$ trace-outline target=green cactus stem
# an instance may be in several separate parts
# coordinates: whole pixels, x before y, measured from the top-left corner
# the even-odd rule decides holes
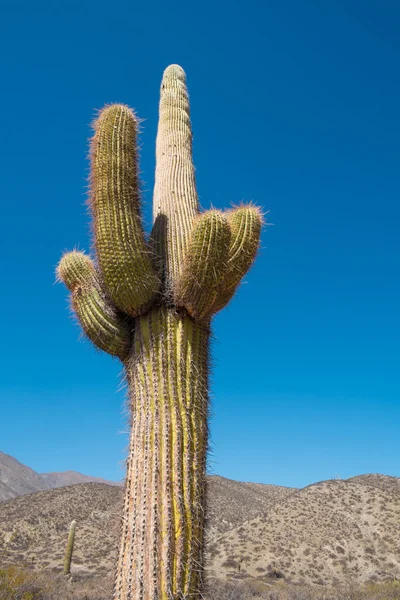
[[[228,267],[228,260],[231,232],[228,221],[222,212],[211,210],[200,215],[194,223],[186,257],[181,273],[174,290],[174,300],[177,305],[185,306],[191,316],[199,320],[208,319],[212,311],[213,304],[219,296],[219,289]]]
[[[258,248],[262,217],[260,209],[251,205],[238,207],[226,212],[216,210],[200,213],[192,157],[192,133],[185,73],[180,66],[172,65],[165,70],[161,86],[160,113],[156,149],[156,174],[153,205],[153,227],[149,240],[145,239],[141,222],[136,140],[139,119],[125,105],[110,105],[100,112],[91,146],[91,198],[96,265],[84,254],[76,251],[62,256],[57,275],[71,291],[72,305],[85,333],[95,345],[122,360],[128,385],[132,420],[119,553],[113,600],[176,600],[186,598],[201,599],[204,588],[204,527],[206,512],[206,463],[208,438],[210,325],[213,314],[229,302],[254,259]]]
[[[71,564],[74,546],[76,526],[76,522],[77,521],[73,520],[70,525],[69,533],[68,538],[64,559],[64,575],[69,576],[71,573]]]
[[[115,306],[129,315],[136,316],[144,313],[152,303],[159,286],[158,278],[151,262],[150,252],[145,240],[140,213],[140,196],[137,159],[137,138],[138,120],[132,110],[122,105],[111,105],[101,111],[95,125],[95,132],[91,145],[92,168],[91,173],[91,194],[90,198],[94,229],[94,240],[100,269],[105,286]]]
[[[63,280],[71,292],[71,303],[86,335],[97,347],[123,360],[128,357],[131,341],[131,328],[128,317],[119,313],[118,309],[107,299],[105,292],[100,284],[99,278],[92,260],[81,252],[74,251],[66,254],[62,258],[57,269],[58,279]]]

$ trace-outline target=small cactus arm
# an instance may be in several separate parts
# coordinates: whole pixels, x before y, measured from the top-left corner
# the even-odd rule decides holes
[[[256,255],[263,218],[260,209],[251,205],[238,207],[224,213],[215,209],[200,214],[192,158],[192,134],[185,74],[179,66],[171,65],[164,73],[161,88],[160,111],[156,150],[156,173],[153,206],[154,221],[150,239],[146,240],[141,223],[136,141],[139,119],[124,105],[111,105],[101,111],[95,125],[91,148],[91,196],[96,264],[85,254],[75,251],[62,256],[57,275],[71,291],[71,302],[85,333],[95,345],[122,360],[129,388],[132,421],[119,554],[114,593],[114,600],[164,600],[201,597],[203,589],[204,559],[204,527],[206,508],[206,463],[208,436],[209,343],[211,316],[229,302]]]
[[[73,520],[70,525],[69,533],[68,538],[64,559],[64,575],[70,575],[71,571],[71,562],[73,553],[75,537],[76,526],[76,522],[77,521]]]

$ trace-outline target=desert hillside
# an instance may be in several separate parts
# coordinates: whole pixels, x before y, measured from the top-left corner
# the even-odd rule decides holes
[[[61,568],[68,529],[72,519],[77,521],[76,547],[74,554],[75,571],[100,574],[106,571],[114,561],[122,494],[121,488],[103,484],[87,483],[21,496],[0,504],[0,554],[3,564],[27,565],[37,568]]]
[[[117,486],[122,485],[122,482],[115,482],[96,477],[85,475],[75,471],[68,470],[63,472],[58,472],[40,473],[40,475],[49,485],[53,489],[72,485],[92,482],[97,483],[104,483]]]
[[[227,579],[254,579],[265,581],[277,578],[295,582],[320,583],[380,581],[400,579],[400,487],[398,478],[378,475],[365,475],[345,481],[336,480],[317,483],[300,490],[257,484],[242,483],[215,476],[209,477],[208,564],[209,575]],[[113,569],[118,536],[122,488],[99,483],[85,483],[26,495],[0,503],[0,554],[2,564],[23,564],[40,568],[61,569],[63,554],[70,523],[74,518],[77,522],[76,543],[73,560],[73,572],[85,574],[104,574]]]
[[[264,484],[240,482],[215,475],[208,477],[209,494],[210,498],[208,518],[208,532],[211,537],[219,533],[229,531],[234,527],[265,512],[276,502],[297,490],[293,488]]]
[[[376,476],[357,477],[346,481],[335,480],[317,483],[295,492],[275,504],[264,514],[244,523],[214,540],[210,545],[209,570],[218,577],[254,577],[273,576],[309,583],[336,583],[352,580],[360,582],[400,578],[400,497],[399,478]]]
[[[96,573],[108,568],[115,558],[122,498],[122,488],[94,482],[59,488],[19,497],[0,504],[0,556],[3,552],[3,562],[32,565],[38,568],[60,568],[69,525],[72,520],[77,520],[77,531],[74,558],[75,569]],[[209,476],[210,499],[209,506],[209,532],[212,539],[245,520],[247,515],[256,516],[261,513],[279,497],[284,497],[286,489],[271,485],[253,484],[242,483],[216,476]]]

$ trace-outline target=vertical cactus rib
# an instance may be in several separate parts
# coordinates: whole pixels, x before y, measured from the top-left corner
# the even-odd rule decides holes
[[[132,110],[123,105],[112,105],[102,110],[94,126],[95,131],[91,144],[91,191],[90,204],[93,215],[94,239],[99,263],[105,285],[110,296],[117,307],[122,311],[132,316],[136,316],[147,310],[154,301],[159,287],[159,283],[144,236],[140,213],[140,198],[137,156],[137,137],[138,121]]]
[[[204,438],[207,426],[208,406],[207,384],[208,370],[208,330],[188,317],[177,316],[173,309],[161,308],[139,318],[134,337],[134,352],[127,366],[127,374],[130,385],[134,425],[132,429],[131,449],[134,460],[129,460],[122,532],[123,539],[118,563],[115,600],[154,599],[167,600],[198,595],[204,522],[203,501],[207,447]],[[132,571],[136,577],[128,579]]]
[[[191,316],[200,320],[207,318],[211,315],[211,310],[218,294],[218,290],[223,283],[224,277],[228,264],[228,254],[231,235],[230,227],[224,214],[216,210],[210,210],[200,215],[195,222],[186,255],[182,272],[175,285],[174,300],[178,306],[185,306]]]
[[[194,166],[192,160],[192,134],[189,102],[186,84],[186,77],[182,68],[177,65],[171,65],[164,72],[161,87],[159,121],[156,146],[156,172],[153,205],[154,225],[152,235],[152,239],[159,267],[163,274],[166,284],[167,292],[171,290],[174,280],[180,272],[188,243],[193,221],[198,212],[198,199],[196,187]]]
[[[181,364],[184,375],[185,393],[185,400],[190,426],[190,448],[186,457],[185,471],[190,477],[189,524],[187,538],[187,550],[183,588],[183,595],[188,596],[201,597],[203,589],[204,549],[204,531],[206,511],[206,494],[207,490],[206,473],[206,467],[208,447],[208,428],[209,406],[208,392],[209,386],[209,339],[210,333],[208,327],[199,327],[197,323],[187,318],[185,322],[185,342],[182,347]],[[197,375],[194,379],[192,372],[194,364]]]
[[[58,278],[63,281],[71,291],[71,304],[85,334],[97,347],[123,360],[128,357],[131,341],[131,327],[125,316],[120,315],[113,305],[108,300],[101,287],[95,267],[90,258],[81,252],[74,251],[64,255],[61,260],[57,269]]]
[[[259,247],[260,234],[263,223],[263,216],[261,211],[258,207],[250,205],[244,205],[227,212],[227,218],[231,231],[231,240],[226,274],[221,289],[219,296],[216,300],[212,308],[212,312],[216,312],[224,307],[231,299],[235,293],[242,279],[253,263]]]

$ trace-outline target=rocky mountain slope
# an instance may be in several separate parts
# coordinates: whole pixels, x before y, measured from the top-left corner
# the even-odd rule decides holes
[[[0,554],[2,562],[27,564],[40,568],[61,568],[63,554],[70,522],[76,519],[77,529],[74,556],[74,566],[76,570],[101,574],[111,568],[115,557],[118,535],[123,493],[120,487],[96,483],[86,483],[46,491],[19,497],[0,504]],[[278,486],[236,482],[219,476],[209,476],[210,501],[209,506],[209,522],[208,527],[209,537],[213,539],[244,520],[248,515],[255,516],[262,513],[279,498],[292,491]]]
[[[210,500],[208,522],[208,532],[211,537],[217,534],[231,530],[232,528],[265,512],[276,502],[293,493],[297,489],[285,487],[263,484],[239,482],[215,475],[208,478]]]
[[[240,483],[216,476],[209,477],[208,571],[211,576],[230,579],[249,578],[267,582],[276,577],[295,582],[320,583],[382,581],[400,577],[400,478],[366,474],[346,481],[336,480],[317,483],[300,490],[257,484]],[[40,568],[61,569],[63,554],[71,520],[77,520],[77,531],[73,565],[75,572],[102,574],[113,569],[118,536],[122,489],[98,483],[88,483],[45,491],[9,500],[0,504],[0,562],[28,564]]]
[[[27,494],[48,489],[51,487],[37,472],[21,463],[11,456],[0,452],[0,501],[15,497],[23,494]]]
[[[335,480],[317,483],[295,492],[278,501],[264,514],[242,524],[212,541],[209,547],[209,566],[212,573],[219,577],[282,577],[298,582],[330,584],[352,580],[359,582],[374,580],[400,579],[400,490],[398,478],[375,475],[357,477],[346,481]]]
[[[100,478],[85,475],[78,472],[69,470],[69,471],[60,472],[40,473],[41,477],[47,482],[52,489],[73,485],[92,482],[97,483],[104,483],[117,486],[122,485],[122,482],[116,482],[110,481]]]
[[[0,504],[0,554],[3,564],[29,565],[38,568],[61,568],[70,522],[75,519],[77,523],[76,541],[73,559],[75,570],[101,574],[111,567],[115,559],[116,542],[118,535],[122,496],[122,488],[103,484],[87,483],[21,496]]]
[[[0,502],[26,494],[30,494],[34,492],[46,490],[74,484],[92,482],[107,483],[111,485],[119,485],[118,483],[108,481],[98,478],[84,475],[74,471],[69,471],[57,473],[44,473],[40,474],[29,467],[21,463],[13,457],[0,451]]]

